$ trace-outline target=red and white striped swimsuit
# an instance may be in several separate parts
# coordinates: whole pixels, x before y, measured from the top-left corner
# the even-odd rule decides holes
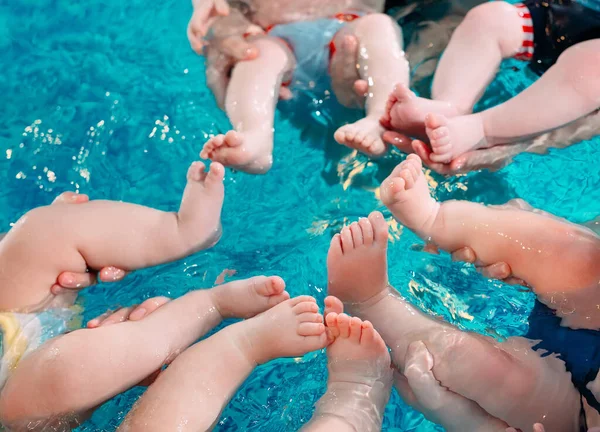
[[[522,60],[529,61],[533,58],[534,50],[534,35],[533,22],[529,8],[524,4],[515,4],[515,5],[522,20],[523,38],[523,44],[515,56],[515,58]]]

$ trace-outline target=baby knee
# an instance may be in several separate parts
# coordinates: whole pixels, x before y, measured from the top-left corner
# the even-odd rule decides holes
[[[374,14],[369,14],[362,17],[357,21],[357,26],[362,27],[360,26],[365,26],[381,28],[383,27],[390,26],[396,27],[398,24],[389,16],[385,14],[381,13],[372,13]]]
[[[259,55],[255,60],[261,69],[263,68],[264,59],[268,59],[269,63],[285,69],[291,69],[294,65],[294,56],[290,48],[286,42],[279,38],[267,36],[259,36],[252,39],[253,45],[258,49]],[[252,60],[243,63],[247,64],[254,62]]]
[[[504,16],[508,17],[511,15],[517,16],[514,6],[503,1],[495,1],[481,4],[471,9],[467,14],[464,19],[458,27],[457,31],[467,28],[470,30],[474,30],[479,33],[490,33],[490,32],[502,34],[506,32]]]
[[[600,41],[593,40],[575,45],[566,50],[559,58],[555,67],[559,67],[564,68],[565,77],[565,82],[569,83],[577,92],[580,95],[591,100],[598,107],[600,107],[600,80],[598,80],[598,72],[600,69]]]
[[[396,37],[401,34],[401,29],[397,22],[387,15],[380,13],[375,13],[373,14],[365,15],[356,21],[355,28],[358,35],[361,33],[367,32],[371,33],[375,30],[379,33],[387,31],[393,33],[393,37]]]

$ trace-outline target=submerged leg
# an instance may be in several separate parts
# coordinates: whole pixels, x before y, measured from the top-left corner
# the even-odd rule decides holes
[[[271,38],[262,38],[253,42],[260,51],[259,58],[238,63],[233,70],[226,97],[226,110],[234,130],[210,139],[204,146],[200,156],[249,173],[261,174],[268,171],[272,164],[274,120],[275,110],[283,75],[292,69],[294,60],[292,54],[278,40]]]
[[[161,307],[140,321],[131,321],[90,329],[83,329],[52,339],[19,362],[0,394],[0,421],[7,426],[19,430],[29,426],[33,430],[43,430],[53,424],[63,424],[63,419],[75,416],[99,405],[114,396],[134,386],[177,356],[183,350],[218,324],[224,318],[253,316],[289,298],[281,278],[261,276],[242,281],[236,281],[207,290],[194,291]]]
[[[313,418],[303,430],[307,432],[328,431],[356,431],[373,432],[381,430],[385,407],[389,399],[392,382],[392,372],[389,354],[385,343],[370,322],[325,309],[329,337],[333,340],[327,349],[329,377],[326,392],[317,403]]]
[[[343,126],[336,131],[334,136],[337,142],[373,156],[381,156],[386,152],[387,148],[383,142],[381,136],[384,130],[379,121],[384,112],[388,97],[397,81],[408,84],[409,78],[409,69],[402,45],[401,29],[389,16],[382,14],[372,14],[361,18],[348,25],[348,30],[355,34],[359,42],[359,75],[369,83],[366,102],[366,117],[352,124]],[[390,44],[381,44],[385,40]],[[343,37],[343,31],[338,37]]]
[[[315,300],[307,295],[285,301],[257,317],[232,325],[190,348],[180,355],[146,392],[129,414],[119,430],[124,431],[201,431],[210,430],[218,419],[221,412],[235,392],[257,365],[279,357],[301,356],[308,352],[323,348],[327,341],[324,325]]]
[[[387,277],[387,225],[381,214],[373,213],[368,218],[345,228],[333,238],[328,258],[328,292],[344,301],[351,311],[364,319],[370,320],[392,350],[392,359],[401,372],[406,373],[407,354],[412,343],[422,341],[433,358],[432,372],[441,385],[469,400],[476,402],[484,411],[510,425],[526,430],[537,421],[546,420],[557,431],[575,431],[578,423],[579,396],[572,384],[562,362],[554,358],[543,359],[531,349],[531,343],[517,338],[502,344],[496,343],[489,338],[461,331],[452,326],[423,314],[389,287]],[[482,416],[481,412],[474,412],[475,416]]]
[[[495,145],[516,143],[561,127],[588,115],[600,107],[600,86],[597,72],[600,68],[600,40],[597,39],[580,43],[566,50],[552,67],[538,80],[518,95],[504,103],[479,113],[447,119],[443,116],[432,116],[426,123],[427,131],[433,151],[431,161],[446,163],[464,153],[479,148],[491,147]]]

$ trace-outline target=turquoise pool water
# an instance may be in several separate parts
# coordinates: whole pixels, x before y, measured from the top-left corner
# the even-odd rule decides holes
[[[1,108],[0,151],[0,231],[6,231],[27,209],[48,203],[63,190],[78,190],[95,198],[130,201],[167,210],[177,208],[189,163],[194,160],[207,136],[228,130],[229,124],[204,86],[203,61],[189,50],[185,30],[192,8],[186,0],[142,1],[88,1],[84,7],[74,0],[22,0],[0,5]],[[227,172],[223,239],[216,247],[173,264],[138,272],[118,284],[96,286],[83,292],[81,299],[87,320],[111,308],[134,303],[155,295],[179,296],[193,288],[211,286],[221,271],[232,268],[240,279],[263,273],[284,276],[292,295],[311,294],[323,301],[326,285],[325,259],[330,237],[345,224],[380,207],[373,191],[401,158],[397,155],[377,163],[353,156],[332,141],[333,123],[349,118],[348,112],[331,111],[314,102],[311,107],[321,115],[292,115],[284,110],[278,114],[274,168],[265,178]],[[447,256],[429,256],[412,247],[420,242],[412,233],[396,228],[390,253],[391,279],[398,289],[423,310],[442,316],[461,327],[500,337],[524,333],[533,299],[526,291],[481,278],[470,266],[451,263]],[[442,199],[468,199],[496,205],[518,196],[541,208],[579,223],[598,216],[598,139],[544,156],[524,155],[500,172],[480,172],[448,179],[439,178],[435,194]],[[215,430],[219,431],[285,431],[297,428],[311,417],[314,403],[325,389],[326,371],[324,353],[308,354],[301,363],[282,359],[257,369],[231,401]],[[107,402],[79,431],[113,431],[142,391],[136,388]],[[440,431],[404,404],[394,392],[386,414],[384,431]],[[531,82],[509,64],[490,90],[491,102],[510,96]]]

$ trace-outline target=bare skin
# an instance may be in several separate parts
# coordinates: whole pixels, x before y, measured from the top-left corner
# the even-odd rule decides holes
[[[165,364],[172,362],[180,353],[226,318],[246,318],[254,316],[290,298],[282,278],[259,276],[248,280],[236,281],[207,290],[194,291],[170,302],[161,299],[143,304],[130,313],[127,309],[117,312],[103,321],[91,321],[87,329],[78,330],[50,340],[18,363],[0,394],[0,421],[15,431],[36,430],[53,427],[59,430],[81,423],[97,405],[151,377]],[[124,322],[125,314],[130,318]]]
[[[323,326],[323,319],[313,298],[302,296],[282,303],[259,316],[226,328],[210,338],[195,345],[178,357],[139,401],[118,430],[125,431],[138,431],[174,429],[185,431],[209,430],[218,419],[220,413],[236,390],[257,365],[279,356],[298,356],[327,345],[329,377],[326,393],[319,401],[312,419],[302,430],[309,431],[357,431],[374,432],[380,430],[385,406],[389,397],[392,381],[390,358],[384,342],[370,323],[326,309],[327,329]],[[196,409],[200,403],[204,410]]]
[[[431,159],[433,153],[430,146],[421,140],[411,141],[405,132],[388,130],[382,135],[383,141],[404,153],[417,153],[428,167],[439,174],[446,175],[453,175],[483,169],[499,169],[509,164],[516,155],[525,152],[543,154],[547,152],[549,148],[564,148],[592,138],[600,133],[600,111],[596,111],[556,129],[533,136],[522,138],[517,142],[495,145],[491,147],[484,147],[463,153],[448,163],[437,162]],[[413,118],[413,122],[423,122],[414,132],[416,136],[425,135],[424,125],[426,114],[432,111],[418,105],[403,105],[403,115],[410,116],[410,112],[420,112],[418,121]],[[351,41],[343,45],[344,49],[343,58],[345,63],[353,65],[352,57],[357,58],[357,41]],[[368,86],[366,82],[357,78],[353,86],[358,98],[364,96],[368,90]],[[452,106],[446,103],[446,108],[434,111],[449,118],[453,117]],[[404,86],[400,85],[396,87],[395,93],[402,89],[406,90],[403,97],[413,100],[418,98]],[[382,123],[389,127],[389,113],[382,118]],[[429,104],[433,101],[421,98],[424,105]],[[396,94],[392,94],[391,99],[397,100]],[[349,70],[346,75],[350,76]]]
[[[578,431],[579,397],[562,362],[552,357],[542,358],[531,349],[531,343],[521,338],[512,338],[501,344],[489,338],[461,331],[439,320],[426,316],[409,304],[388,285],[386,256],[387,248],[387,224],[380,213],[375,212],[367,218],[354,223],[333,238],[328,258],[328,293],[342,299],[347,309],[364,319],[370,320],[392,350],[392,359],[401,374],[396,381],[396,386],[405,399],[450,431],[503,431],[510,426],[527,430],[543,419],[548,431]],[[434,389],[437,381],[443,388],[433,392],[423,390]],[[460,415],[456,415],[455,409],[460,409]]]
[[[112,267],[106,267],[97,272],[89,271],[89,269],[85,272],[80,273],[66,272],[61,273],[50,289],[51,293],[56,295],[73,290],[80,290],[94,284],[98,280],[104,282],[115,282],[121,280],[126,274],[123,270]],[[87,203],[89,199],[88,195],[71,192],[63,192],[54,200],[52,204],[78,204]],[[0,233],[0,242],[5,237],[7,233]]]
[[[417,97],[402,85],[391,95],[386,112],[382,119],[384,126],[403,132],[409,132],[419,138],[426,134],[432,149],[430,157],[434,163],[448,164],[462,155],[483,148],[516,144],[566,126],[593,113],[600,107],[600,87],[595,79],[600,61],[600,40],[592,40],[580,43],[568,48],[541,78],[521,93],[505,103],[476,114],[472,114],[473,106],[480,98],[495,75],[502,60],[517,55],[527,35],[523,30],[524,23],[517,6],[504,2],[494,2],[480,5],[472,9],[454,33],[435,74],[431,100]],[[513,122],[516,116],[520,122]]]
[[[70,305],[76,292],[64,292],[58,296],[49,291],[59,274],[65,271],[83,273],[88,268],[99,269],[113,266],[129,271],[176,260],[204,248],[212,246],[220,236],[220,215],[224,192],[223,182],[224,170],[220,164],[214,164],[207,174],[204,165],[198,162],[192,165],[188,173],[188,182],[178,214],[167,213],[140,206],[118,202],[96,201],[75,205],[57,204],[32,210],[20,219],[0,243],[0,261],[2,268],[10,268],[12,272],[0,274],[0,310],[29,312],[41,310],[49,306]]]
[[[261,37],[252,44],[262,52],[258,57],[247,55],[246,61],[235,65],[232,69],[231,80],[214,79],[217,98],[225,101],[224,106],[234,127],[232,132],[212,138],[204,147],[201,156],[250,173],[261,174],[269,170],[272,164],[274,111],[283,78],[293,72],[296,59],[285,43],[276,38]],[[384,130],[379,121],[384,109],[387,96],[398,77],[408,82],[408,65],[403,54],[398,25],[384,14],[372,13],[348,24],[335,37],[335,44],[342,46],[352,42],[345,37],[352,34],[360,43],[358,71],[360,78],[368,80],[369,88],[366,104],[367,116],[355,123],[341,127],[334,135],[338,142],[360,150],[374,156],[383,155],[388,148],[380,137]],[[332,17],[337,13],[354,9],[366,12],[382,11],[383,3],[374,8],[370,1],[344,1],[328,2],[325,8],[317,2],[253,2],[252,22],[244,20],[239,11],[230,11],[227,17],[221,18],[213,23],[216,44],[221,40],[232,40],[236,27],[238,35],[247,32],[256,25],[266,28],[272,25]],[[346,104],[350,104],[348,81],[345,77],[339,81],[335,73],[333,86]],[[212,19],[199,14],[206,21],[194,24],[199,29]],[[390,45],[384,47],[378,42],[383,39],[390,40]],[[252,82],[248,85],[249,76]]]
[[[162,306],[170,302],[170,298],[161,296],[148,299],[144,301],[140,304],[122,308],[114,311],[109,311],[89,321],[86,326],[89,329],[121,323],[127,321],[139,321],[151,314]],[[161,373],[161,369],[158,369],[139,382],[137,386],[148,386],[152,384]]]
[[[311,420],[302,430],[306,432],[333,431],[357,431],[374,432],[381,431],[383,416],[390,394],[392,383],[391,361],[386,344],[370,322],[346,315],[338,309],[339,300],[330,298],[329,304],[336,302],[334,306],[325,308],[325,317],[330,345],[327,349],[328,365],[328,380],[326,392],[317,403],[315,412]]]
[[[417,155],[409,155],[382,184],[382,200],[398,220],[421,237],[434,243],[441,248],[450,251],[467,246],[475,250],[480,261],[487,263],[501,261],[509,264],[515,276],[527,282],[542,301],[557,312],[563,319],[563,325],[575,328],[600,329],[600,316],[595,305],[600,302],[596,295],[600,278],[600,238],[590,230],[532,208],[522,201],[516,200],[499,207],[489,207],[464,201],[450,201],[440,204],[431,198],[420,160]]]
[[[348,107],[364,107],[369,84],[360,78],[356,67],[358,55],[358,41],[356,37],[351,35],[343,35],[342,40],[331,61],[332,84],[339,102]],[[250,50],[257,50],[255,45],[240,36],[233,35],[221,40],[214,40],[208,45],[204,44],[207,54],[207,82],[219,104],[223,109],[226,89],[230,80],[229,71],[240,61],[254,57],[247,58],[245,54]],[[429,165],[436,171],[445,174],[450,174],[452,170],[463,169],[468,170],[488,167],[501,166],[513,154],[505,153],[497,156],[493,155],[500,147],[489,149],[482,149],[463,156],[460,165],[455,164],[451,165],[437,164],[427,161]],[[478,261],[475,252],[469,247],[452,252],[453,260],[474,263],[485,277],[499,279],[511,284],[524,284],[521,280],[514,277],[508,264],[502,262],[484,265]],[[405,152],[413,152],[410,138],[388,130],[383,136],[383,140]],[[590,129],[585,125],[581,125],[581,132],[569,137],[563,135],[544,141],[547,143],[556,141],[563,142],[585,139],[582,133],[590,133],[583,130]],[[292,94],[282,94],[281,90],[290,90],[282,86],[279,95],[280,99],[286,98]],[[429,148],[423,144],[423,151]],[[510,148],[517,149],[517,145]]]
[[[326,346],[327,340],[322,316],[318,312],[318,307],[313,297],[301,296],[281,303],[253,318],[232,325],[188,349],[175,360],[166,371],[161,374],[132,410],[121,426],[119,431],[159,431],[170,430],[187,431],[210,430],[236,390],[257,366],[279,357],[297,357]],[[199,411],[198,406],[204,407]]]

